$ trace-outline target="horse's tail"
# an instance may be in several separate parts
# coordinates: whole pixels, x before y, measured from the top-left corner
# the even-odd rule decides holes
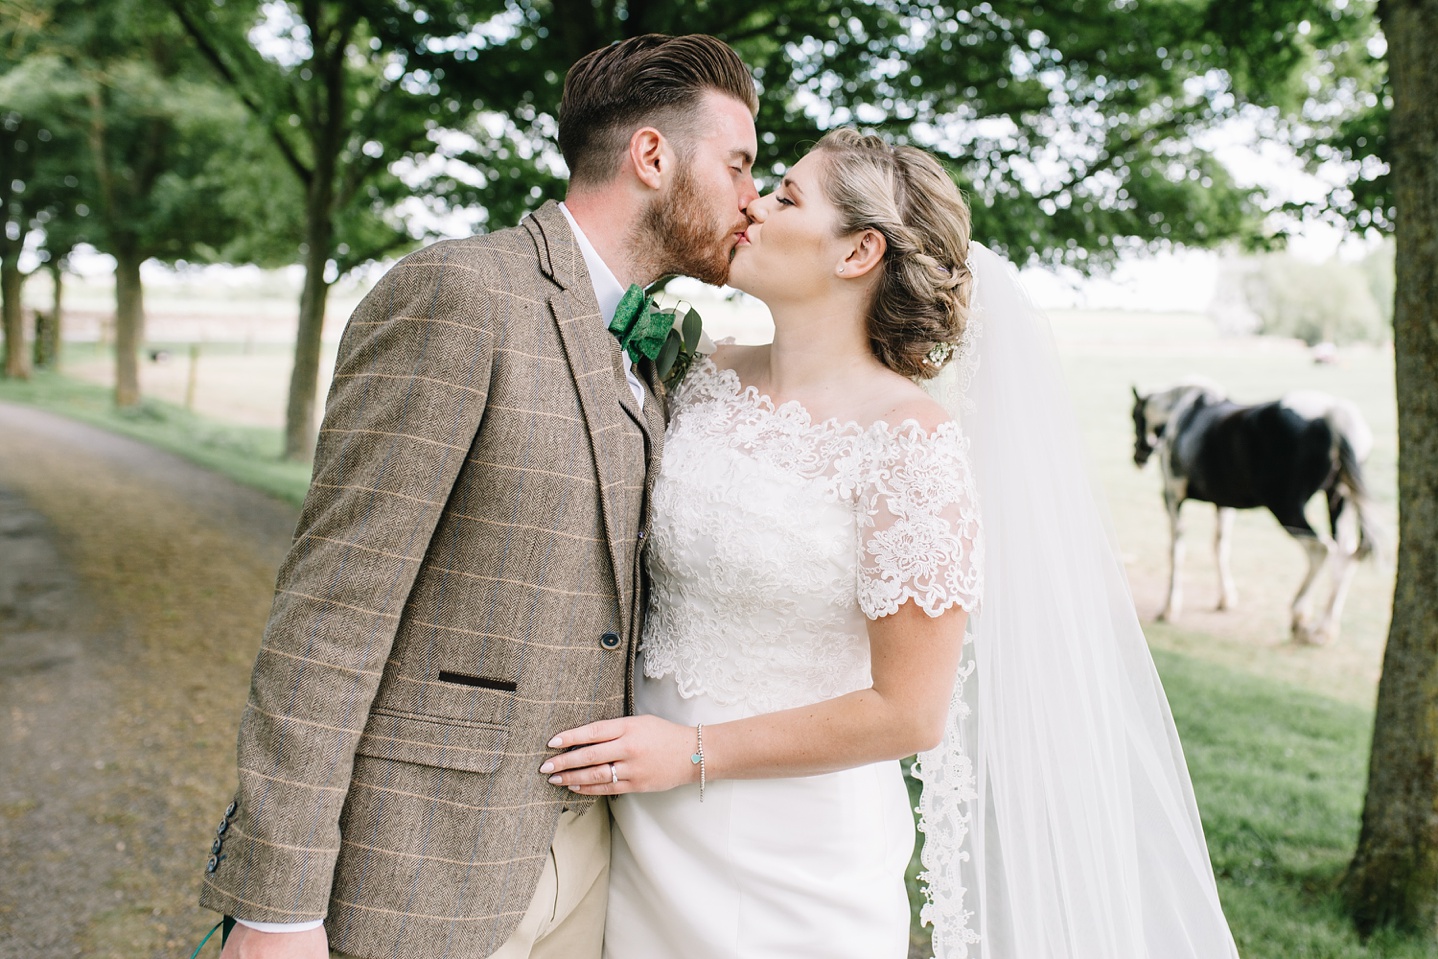
[[[1383,541],[1382,528],[1375,514],[1374,506],[1366,486],[1360,460],[1349,437],[1341,430],[1335,430],[1337,464],[1338,474],[1336,480],[1340,495],[1356,512],[1359,538],[1354,558],[1363,559],[1373,554]]]

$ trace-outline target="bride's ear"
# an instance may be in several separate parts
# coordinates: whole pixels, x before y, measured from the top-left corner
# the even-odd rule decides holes
[[[837,268],[838,275],[846,278],[861,277],[867,275],[881,263],[887,248],[886,240],[882,233],[873,229],[867,229],[855,234],[853,245]]]

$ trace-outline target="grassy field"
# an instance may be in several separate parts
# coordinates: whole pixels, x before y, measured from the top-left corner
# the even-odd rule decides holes
[[[1266,512],[1240,513],[1232,553],[1241,606],[1227,613],[1213,612],[1218,582],[1210,548],[1213,510],[1196,503],[1186,507],[1189,535],[1185,614],[1176,625],[1152,624],[1166,587],[1168,534],[1155,467],[1137,471],[1131,461],[1130,385],[1153,389],[1195,373],[1217,380],[1242,402],[1268,399],[1295,388],[1322,389],[1354,400],[1372,425],[1377,443],[1366,472],[1384,522],[1394,529],[1396,454],[1391,352],[1381,347],[1348,346],[1333,365],[1316,366],[1300,343],[1219,336],[1199,315],[1063,313],[1053,319],[1094,473],[1106,494],[1139,611],[1174,708],[1197,790],[1222,897],[1244,956],[1250,959],[1403,959],[1434,954],[1426,945],[1380,937],[1360,944],[1343,919],[1333,891],[1355,841],[1365,776],[1372,704],[1387,630],[1392,564],[1366,563],[1353,586],[1339,641],[1330,648],[1297,647],[1288,642],[1288,606],[1305,566],[1301,551]],[[283,338],[206,343],[200,356],[194,414],[180,409],[187,377],[186,343],[177,334],[166,362],[146,363],[143,376],[150,400],[138,415],[119,417],[107,408],[108,355],[98,347],[75,344],[66,355],[66,378],[42,377],[29,385],[0,382],[0,399],[38,403],[145,438],[292,499],[305,487],[306,469],[275,462],[289,361]],[[701,304],[709,329],[750,341],[764,338],[764,319],[726,304]],[[1314,524],[1324,521],[1321,503],[1309,507]]]
[[[1141,618],[1151,624],[1167,589],[1169,536],[1156,463],[1141,472],[1132,465],[1131,384],[1146,389],[1168,385],[1190,374],[1216,379],[1238,401],[1254,402],[1274,398],[1292,389],[1319,389],[1354,401],[1375,433],[1375,449],[1364,471],[1385,527],[1396,530],[1396,431],[1391,352],[1386,348],[1355,346],[1344,348],[1335,364],[1316,366],[1300,343],[1276,340],[1218,337],[1205,318],[1195,315],[1067,315],[1054,318],[1092,469],[1106,492]],[[1288,606],[1306,567],[1301,550],[1266,511],[1242,511],[1236,522],[1232,561],[1239,592],[1239,609],[1225,613],[1213,612],[1219,592],[1211,544],[1215,527],[1214,511],[1205,504],[1188,503],[1184,509],[1189,548],[1185,579],[1185,613],[1176,626],[1153,624],[1147,631],[1153,646],[1188,653],[1246,672],[1290,682],[1354,704],[1372,705],[1387,629],[1393,577],[1390,561],[1363,564],[1352,588],[1339,643],[1324,649],[1297,647],[1287,642]],[[1310,523],[1326,524],[1326,510],[1317,499],[1309,507]]]

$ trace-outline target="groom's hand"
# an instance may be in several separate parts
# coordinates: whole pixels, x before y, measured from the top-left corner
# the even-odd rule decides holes
[[[237,923],[225,943],[220,959],[328,959],[329,953],[325,929],[321,927],[300,932],[262,932]]]
[[[698,781],[699,769],[690,759],[696,747],[696,730],[692,727],[679,725],[657,717],[645,715],[600,721],[560,733],[549,742],[549,747],[566,750],[544,762],[539,771],[551,783],[584,795],[616,795],[625,793],[662,791]]]

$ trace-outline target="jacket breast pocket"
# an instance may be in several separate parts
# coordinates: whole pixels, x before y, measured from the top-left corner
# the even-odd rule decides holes
[[[372,714],[356,748],[358,755],[444,769],[481,773],[495,772],[502,763],[507,737],[507,729],[493,724],[444,721],[410,715],[377,711]]]

